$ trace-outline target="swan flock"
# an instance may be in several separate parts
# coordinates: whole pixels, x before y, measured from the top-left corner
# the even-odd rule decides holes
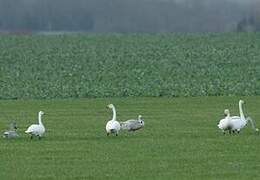
[[[245,117],[243,109],[244,100],[239,100],[238,106],[239,108],[239,116],[231,116],[229,109],[225,109],[224,112],[224,118],[220,120],[217,126],[224,134],[225,134],[228,130],[229,134],[234,133],[240,133],[240,132],[248,123],[249,122],[250,123],[252,128],[255,132],[259,132],[259,128],[256,128],[255,122],[252,118],[248,117]],[[112,119],[108,121],[107,122],[105,128],[107,136],[113,134],[117,137],[121,130],[126,130],[130,132],[133,132],[143,128],[144,126],[144,119],[143,121],[141,114],[140,116],[139,114],[137,119],[130,119],[126,121],[119,121],[117,120],[116,109],[114,105],[110,104],[106,106],[112,110]],[[38,137],[40,140],[42,136],[43,136],[45,132],[45,128],[42,121],[42,117],[44,114],[44,112],[39,110],[38,115],[38,122],[39,123],[30,125],[24,133],[29,134],[31,139],[33,139],[33,137]],[[3,137],[8,138],[13,138],[18,137],[16,124],[15,122],[10,125],[10,129],[8,130],[3,133]]]
[[[229,131],[230,134],[235,132],[240,133],[241,129],[242,129],[247,125],[248,121],[250,122],[252,127],[255,132],[257,132],[259,131],[258,128],[255,127],[255,124],[253,120],[249,117],[246,118],[244,114],[242,106],[244,103],[244,101],[243,100],[239,100],[239,116],[230,116],[230,111],[227,109],[224,110],[224,115],[225,117],[219,121],[218,128],[224,133],[227,131]]]

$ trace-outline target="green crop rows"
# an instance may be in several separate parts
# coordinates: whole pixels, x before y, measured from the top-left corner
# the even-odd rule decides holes
[[[87,34],[53,35],[48,36],[40,35],[24,36],[0,35],[0,99],[39,98],[97,97],[145,96],[208,96],[231,95],[260,95],[260,33],[230,33],[216,34],[211,34]]]

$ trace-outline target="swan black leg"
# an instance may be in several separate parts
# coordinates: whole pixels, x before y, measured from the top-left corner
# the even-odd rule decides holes
[[[107,136],[109,136],[109,133],[107,133]]]
[[[30,139],[32,140],[33,139],[33,135],[31,135]]]

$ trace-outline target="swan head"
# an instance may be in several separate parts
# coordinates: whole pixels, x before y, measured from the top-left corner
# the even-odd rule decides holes
[[[12,130],[17,130],[18,129],[17,125],[15,121],[12,121],[9,126],[9,129]]]
[[[144,127],[144,120],[140,119],[143,117],[140,115],[138,115],[138,120],[142,128],[143,125]]]
[[[114,106],[113,104],[110,104],[106,106],[111,109],[115,107]]]
[[[239,100],[240,105],[241,104],[244,104],[244,101],[243,100]]]
[[[224,111],[224,115],[225,117],[229,115],[230,115],[230,113],[229,109],[225,109]]]
[[[142,125],[140,126],[144,126],[144,121],[143,120],[139,120],[139,123]]]
[[[43,111],[39,111],[39,115],[43,115],[45,113]]]

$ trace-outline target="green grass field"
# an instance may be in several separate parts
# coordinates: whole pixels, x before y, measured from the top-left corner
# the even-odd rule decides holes
[[[135,179],[208,179],[259,179],[260,143],[260,137],[248,127],[242,130],[241,135],[221,135],[216,126],[223,113],[223,109],[229,108],[232,114],[238,114],[238,103],[239,97],[198,97],[196,98],[127,98],[44,100],[10,100],[0,101],[0,125],[1,131],[5,129],[11,119],[15,118],[18,124],[20,137],[16,139],[0,139],[0,180],[56,179]],[[109,102],[116,105],[119,121],[137,117],[138,114],[142,114],[145,121],[145,127],[135,133],[122,132],[118,137],[113,136],[107,137],[104,129],[107,121],[111,118],[112,114],[106,107]],[[40,109],[46,113],[43,119],[47,132],[42,140],[31,140],[23,132],[31,124],[37,122],[37,113]],[[251,116],[260,126],[260,97],[243,97],[246,103],[244,107],[245,114]]]

